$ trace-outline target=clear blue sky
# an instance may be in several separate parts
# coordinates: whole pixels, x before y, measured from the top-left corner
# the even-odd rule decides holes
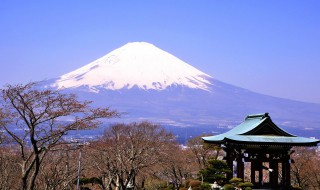
[[[0,79],[0,85],[22,83],[54,78],[80,67],[129,42],[142,41],[151,43],[185,61],[219,80],[264,94],[297,100],[320,103],[320,0],[247,0],[243,1],[197,0],[130,0],[124,1],[90,0],[42,0],[34,1],[0,0],[0,62],[1,66]]]

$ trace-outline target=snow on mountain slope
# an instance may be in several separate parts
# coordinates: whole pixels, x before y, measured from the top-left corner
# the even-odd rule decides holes
[[[183,86],[195,89],[209,90],[211,85],[210,80],[212,77],[200,71],[170,54],[158,48],[151,44],[144,42],[136,42],[132,43],[129,43],[92,62],[85,66],[64,75],[54,82],[52,86],[60,89],[65,88],[76,88],[82,86],[88,87],[90,91],[97,92],[102,88],[112,90],[129,89],[135,86],[141,89],[148,90],[148,89],[161,90],[171,86]]]

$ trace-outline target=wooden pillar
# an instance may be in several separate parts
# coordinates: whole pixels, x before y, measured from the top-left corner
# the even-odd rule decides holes
[[[282,180],[283,186],[285,189],[289,189],[291,186],[290,169],[290,165],[289,161],[290,157],[289,155],[283,155],[282,164]]]
[[[282,172],[281,185],[282,188],[285,188],[286,175],[286,171],[285,173],[286,170],[285,168],[286,166],[285,161],[283,158],[281,164],[282,168]]]
[[[237,158],[237,177],[243,179],[244,181],[244,162],[242,160],[242,156],[239,156],[238,160]]]
[[[261,187],[263,184],[263,173],[262,169],[263,171],[262,166],[262,162],[258,162],[258,167],[259,165],[258,169],[259,173],[259,186]]]
[[[230,180],[233,176],[233,158],[234,160],[233,156],[232,151],[230,148],[228,148],[224,151],[226,151],[226,162],[228,166],[228,167],[231,171],[231,173],[227,173],[226,178],[227,176],[227,180]]]
[[[269,164],[270,166],[268,167],[274,171],[270,172],[270,184],[272,188],[277,188],[279,186],[278,181],[279,173],[278,166],[279,168],[278,163],[278,161],[276,160],[271,160]]]
[[[260,161],[253,161],[255,162],[251,162],[251,183],[255,184],[254,185],[254,187],[259,188],[262,186],[263,179],[262,168],[262,162]],[[258,178],[256,181],[256,171],[258,174]]]
[[[291,183],[290,170],[290,166],[289,159],[290,161],[290,157],[289,155],[285,158],[287,158],[285,161],[285,176],[286,174],[285,184],[286,188],[290,189],[289,188],[291,187]]]
[[[256,166],[256,162],[252,162],[251,160],[251,169],[250,167],[251,171],[251,183],[255,184],[255,172],[256,168],[255,170]]]

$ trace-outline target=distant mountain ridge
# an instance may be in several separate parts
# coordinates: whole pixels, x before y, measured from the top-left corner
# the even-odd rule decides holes
[[[87,100],[93,100],[96,105],[103,106],[111,106],[119,111],[128,113],[121,118],[119,122],[127,122],[141,120],[149,120],[173,128],[196,128],[195,132],[208,133],[219,133],[228,130],[242,121],[249,114],[269,112],[275,123],[289,132],[298,135],[320,137],[320,104],[307,103],[278,98],[260,94],[222,82],[199,70],[151,44],[143,42],[138,42],[127,44],[94,61],[87,65],[58,78],[47,81],[46,85],[58,89],[77,94],[81,98]]]

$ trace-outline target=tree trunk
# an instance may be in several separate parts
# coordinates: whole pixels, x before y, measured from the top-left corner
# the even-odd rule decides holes
[[[143,190],[144,188],[145,183],[145,179],[143,179],[141,183],[141,189]]]
[[[22,177],[22,190],[27,190],[27,179],[24,175],[24,177]]]

